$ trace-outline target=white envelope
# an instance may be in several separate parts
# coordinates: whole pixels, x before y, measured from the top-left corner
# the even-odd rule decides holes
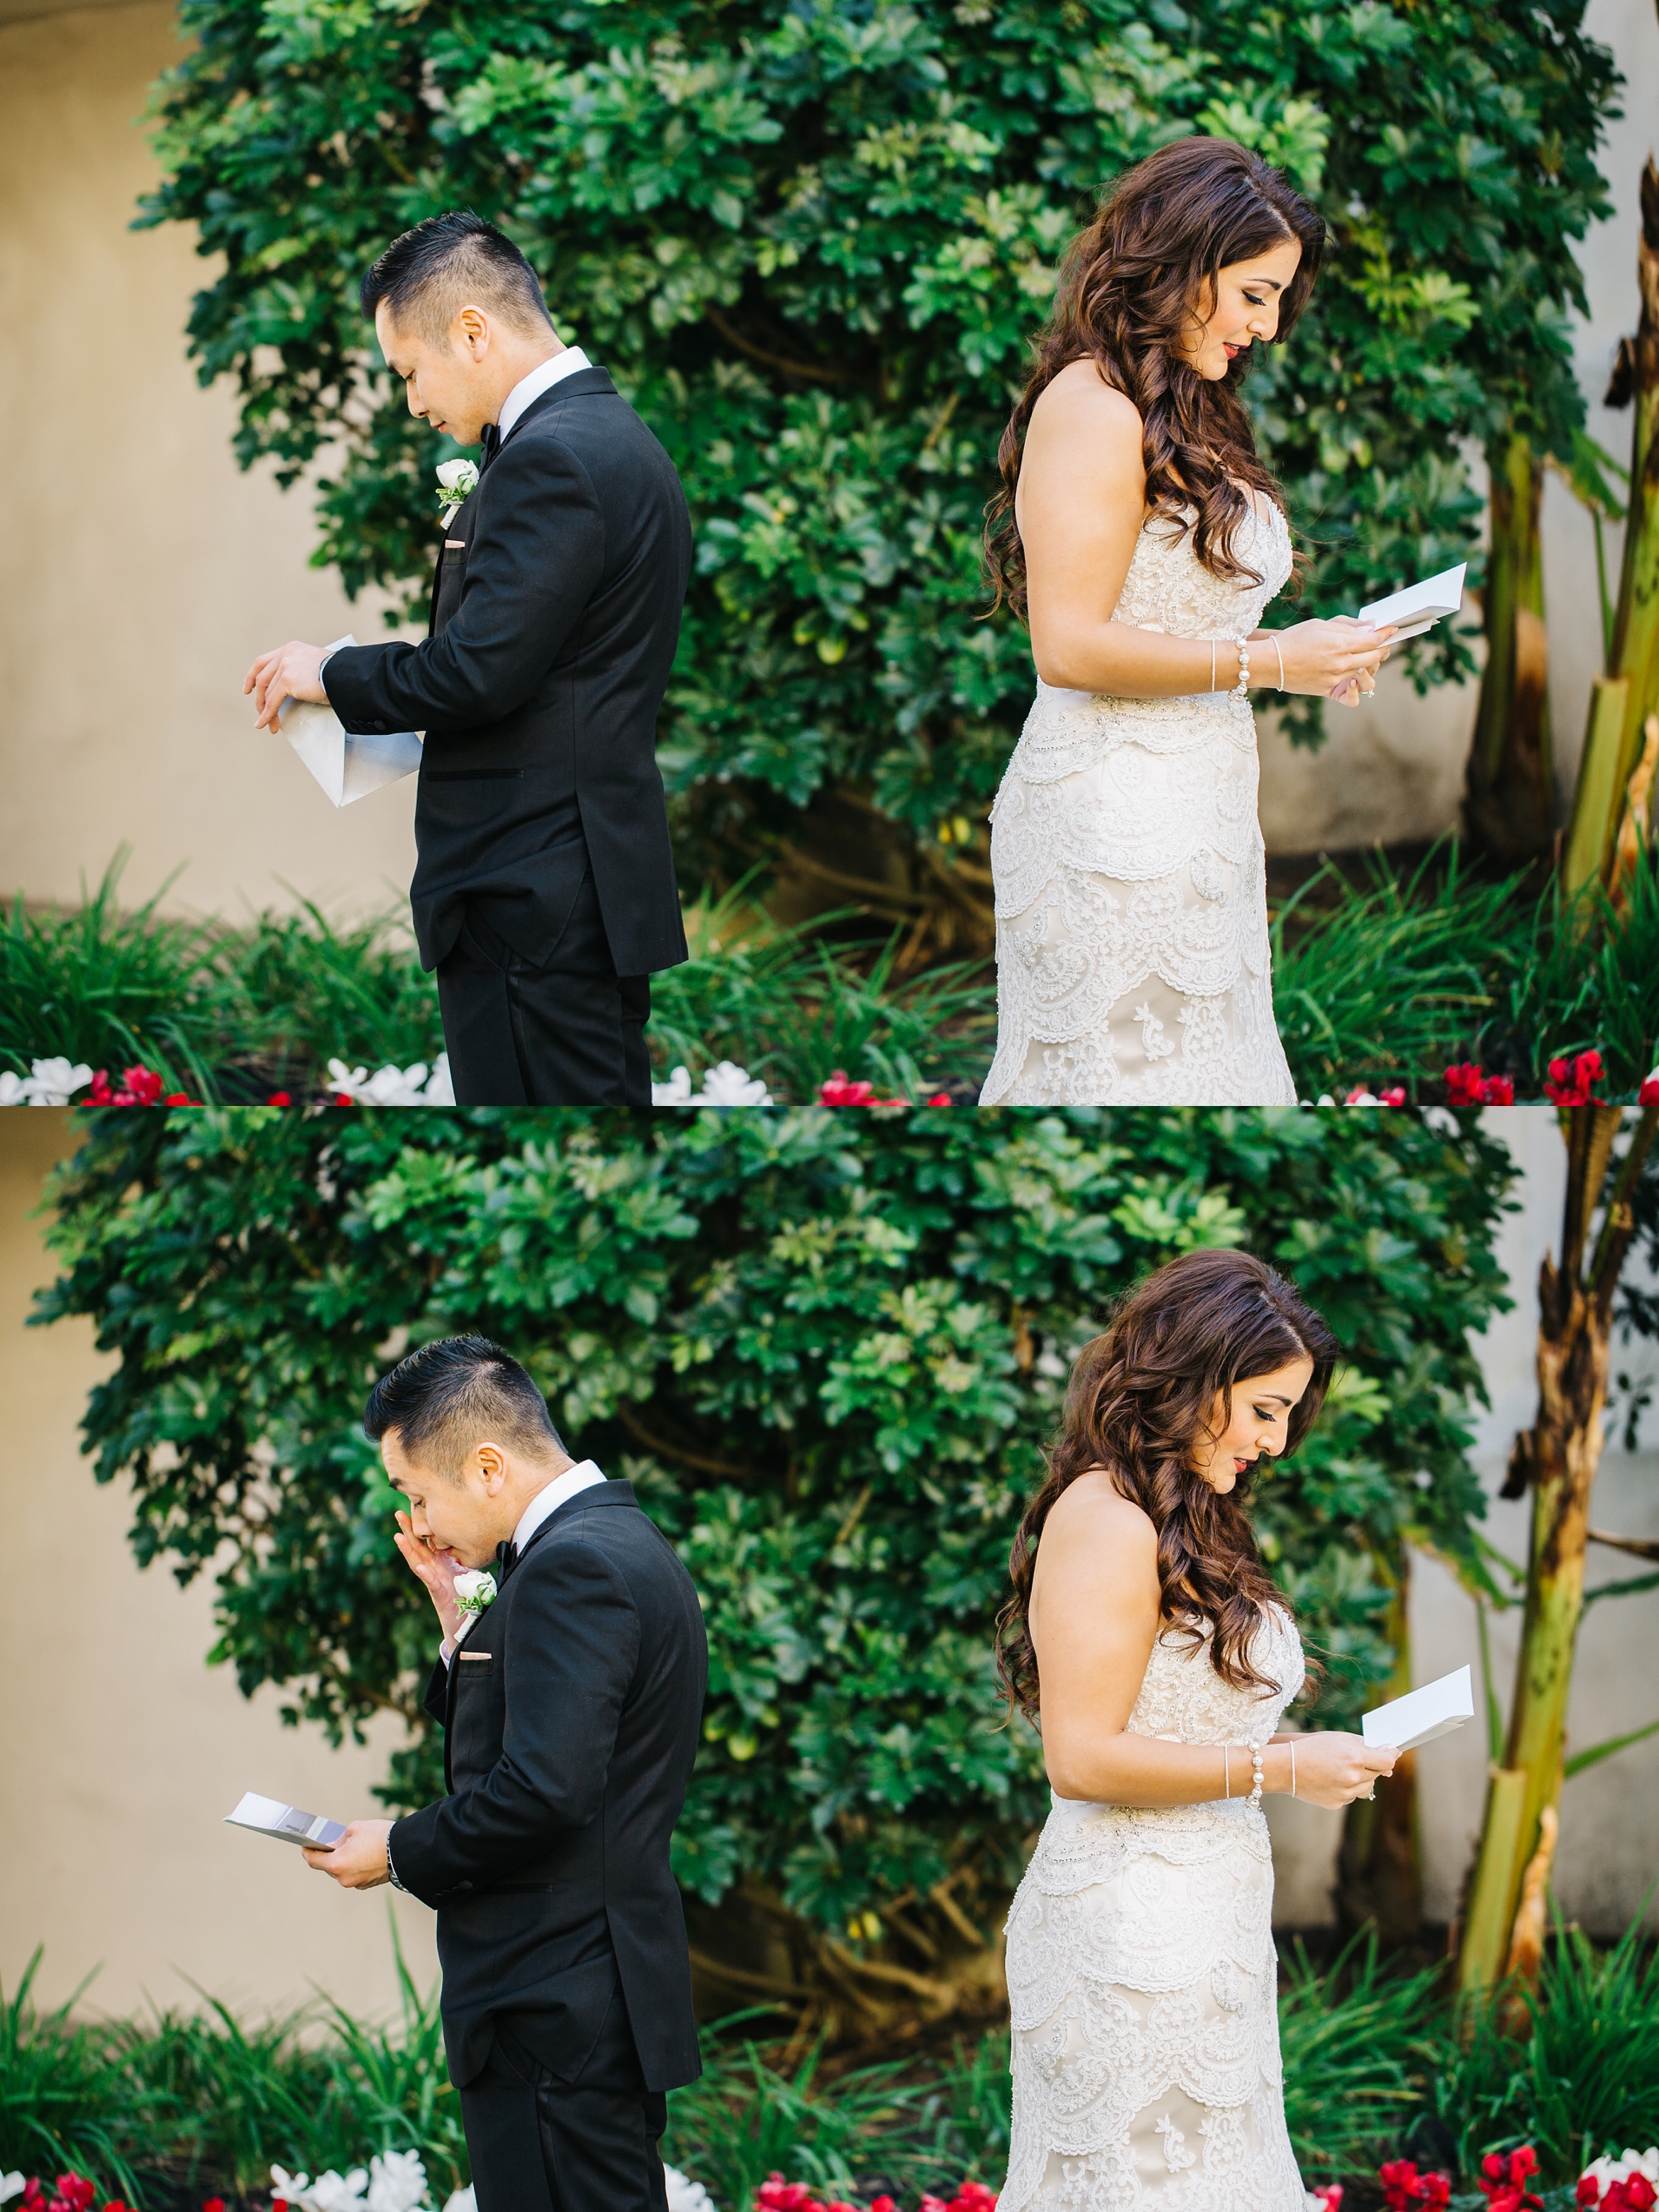
[[[1438,621],[1457,613],[1461,606],[1466,564],[1461,564],[1358,609],[1358,619],[1375,626],[1397,625],[1397,639],[1422,634]]]
[[[1368,1745],[1410,1750],[1450,1732],[1474,1717],[1471,1671],[1468,1666],[1363,1715],[1363,1738]]]
[[[346,1825],[268,1798],[258,1793],[246,1792],[231,1814],[224,1817],[227,1823],[301,1846],[332,1848],[344,1832]]]
[[[278,724],[303,763],[337,809],[418,770],[422,756],[421,738],[413,732],[367,735],[347,732],[329,706],[288,699],[279,710]],[[327,651],[357,645],[354,636],[349,634],[335,641]]]

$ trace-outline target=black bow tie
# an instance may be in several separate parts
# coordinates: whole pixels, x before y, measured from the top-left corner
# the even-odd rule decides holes
[[[486,472],[499,451],[501,440],[498,425],[487,424],[483,427],[480,442],[481,447],[479,465],[479,474]]]
[[[497,1546],[495,1554],[498,1587],[503,1583],[518,1562],[519,1548],[516,1542],[506,1541]]]

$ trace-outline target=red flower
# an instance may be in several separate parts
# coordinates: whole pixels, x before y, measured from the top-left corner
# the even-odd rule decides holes
[[[122,1071],[120,1089],[112,1089],[107,1070],[99,1069],[92,1077],[89,1103],[95,1105],[120,1107],[199,1104],[182,1091],[163,1094],[162,1076],[140,1065]]]
[[[1438,2172],[1420,2173],[1411,2161],[1390,2162],[1379,2169],[1378,2178],[1382,2184],[1387,2212],[1443,2212],[1449,2201],[1451,2188],[1449,2176]]]
[[[1404,1106],[1406,1103],[1406,1091],[1403,1086],[1394,1086],[1386,1089],[1378,1094],[1379,1103],[1385,1106],[1396,1107]]]
[[[1550,1061],[1544,1085],[1546,1095],[1557,1107],[1570,1108],[1604,1103],[1591,1096],[1594,1085],[1603,1080],[1604,1070],[1600,1051],[1593,1049],[1576,1055],[1570,1063],[1563,1057]]]
[[[293,1102],[290,1094],[283,1090],[279,1090],[269,1095],[267,1103],[269,1106],[284,1108],[291,1106]]]
[[[1659,1105],[1659,1064],[1642,1082],[1638,1091],[1638,1103],[1643,1107]]]
[[[201,2212],[225,2212],[225,2206],[222,2198],[216,2197],[204,2201]]]
[[[927,1097],[923,1103],[929,1107],[949,1107],[952,1103],[951,1096],[944,1091]],[[1659,1083],[1656,1083],[1656,1097],[1659,1099]],[[876,2204],[873,2203],[869,2212],[876,2212]]]
[[[1576,2200],[1578,2206],[1586,2208],[1596,2205],[1600,2201],[1600,2185],[1594,2175],[1585,2174],[1580,2177],[1576,2185]]]
[[[1512,1079],[1500,1076],[1487,1076],[1478,1063],[1461,1063],[1446,1068],[1444,1074],[1449,1104],[1456,1106],[1510,1105],[1514,1103],[1514,1088]]]
[[[1542,2212],[1542,2201],[1526,2190],[1526,2181],[1539,2169],[1537,2154],[1531,2146],[1526,2144],[1506,2155],[1494,2152],[1485,2156],[1477,2185],[1488,2200],[1487,2212]]]
[[[1311,2193],[1323,2203],[1328,2212],[1338,2212],[1344,2192],[1343,2183],[1338,2182],[1329,2182],[1317,2185]]]
[[[867,1081],[849,1081],[845,1070],[838,1069],[820,1086],[817,1103],[829,1107],[863,1107],[874,1102],[874,1086]],[[769,2205],[765,2212],[772,2212]]]

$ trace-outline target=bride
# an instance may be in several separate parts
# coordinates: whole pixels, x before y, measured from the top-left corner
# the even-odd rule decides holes
[[[1049,1476],[1024,1517],[1010,1559],[1015,1593],[1001,1616],[999,1662],[1010,1702],[1040,1723],[1054,1805],[1007,1922],[1014,2096],[1009,2167],[999,2212],[1300,2212],[1305,2196],[1286,2128],[1278,2036],[1270,1846],[1261,1795],[1279,1790],[1332,1809],[1369,1792],[1398,1756],[1349,1733],[1279,1734],[1279,1719],[1305,1682],[1302,1652],[1288,1608],[1267,1577],[1241,1505],[1256,1461],[1294,1448],[1316,1417],[1338,1351],[1331,1333],[1282,1278],[1246,1254],[1206,1250],[1176,1259],[1133,1293],[1077,1361]]]
[[[1324,221],[1276,170],[1232,142],[1193,136],[1161,149],[1120,176],[1067,256],[1031,379],[1001,443],[1002,489],[988,507],[988,563],[998,593],[1029,627],[1039,691],[992,810],[999,1017],[997,1050],[979,1103],[1295,1104],[1295,1090],[1273,1020],[1254,727],[1247,695],[1253,684],[1354,704],[1371,690],[1391,632],[1339,617],[1264,632],[1259,617],[1295,566],[1281,497],[1259,456],[1238,393],[1254,346],[1287,337],[1307,301],[1323,255]]]

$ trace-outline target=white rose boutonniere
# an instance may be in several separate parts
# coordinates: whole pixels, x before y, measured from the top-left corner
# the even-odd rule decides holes
[[[465,500],[476,487],[479,479],[479,468],[473,461],[461,458],[437,465],[440,527],[446,527]]]
[[[494,1600],[499,1592],[494,1575],[486,1570],[466,1570],[454,1576],[453,1588],[461,1618],[455,1641],[462,1641],[476,1621]]]

